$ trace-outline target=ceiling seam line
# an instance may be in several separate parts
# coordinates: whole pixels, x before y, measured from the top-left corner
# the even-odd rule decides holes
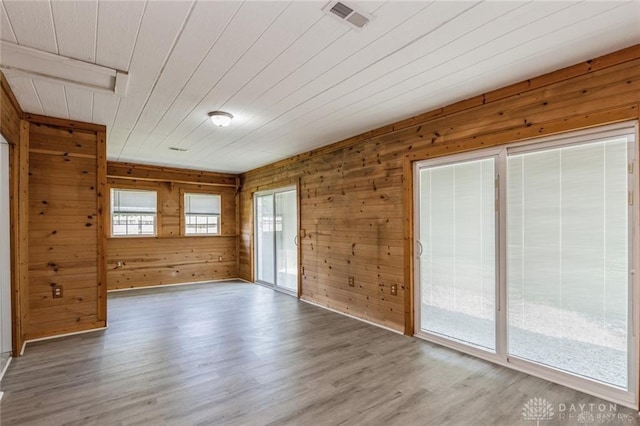
[[[352,31],[351,29],[346,29],[343,33],[326,45],[315,54],[279,80],[273,85],[254,98],[251,102],[252,103],[261,98],[267,93],[286,79],[333,45]],[[400,23],[389,30],[365,46],[366,47],[397,28],[412,17],[408,17]],[[386,0],[383,4],[373,11],[373,14],[377,12],[390,2]],[[289,97],[291,93],[283,98],[264,109],[267,110],[272,106],[281,101]],[[228,144],[222,146],[225,147],[237,142],[242,138],[237,138]],[[417,12],[420,13],[430,6],[433,3],[429,3]],[[294,92],[310,83],[307,82],[295,90],[292,92]],[[343,60],[328,70],[330,70],[345,61]],[[197,143],[199,143],[210,135],[207,136],[198,140]],[[243,124],[240,128],[245,126],[254,119],[248,122]],[[211,155],[220,150],[219,149],[213,150]]]
[[[97,59],[98,54],[97,50],[99,31],[99,21],[100,1],[96,0],[96,5],[95,22],[94,43],[93,61],[96,65],[98,57]]]
[[[288,125],[312,113],[321,109],[330,103],[343,98],[395,72],[404,68],[413,63],[422,59],[435,52],[439,51],[458,40],[497,20],[518,10],[527,5],[534,3],[530,1],[491,19],[459,36],[443,45],[439,46],[435,49],[399,67],[387,72],[382,75],[355,89],[319,106],[285,124]],[[403,83],[406,81],[458,58],[474,50],[486,45],[511,33],[518,29],[514,29],[510,31],[483,43],[457,56],[426,70],[420,72],[395,83],[391,86],[385,87],[384,91]],[[362,97],[358,100],[316,119],[317,121],[343,110],[361,101]],[[565,9],[570,6],[548,14],[543,17],[531,22],[525,25],[537,22],[539,20]],[[281,125],[266,135],[272,134],[286,125]],[[289,132],[284,135],[292,133],[293,132]]]
[[[55,24],[55,20],[53,8],[51,0],[48,1],[48,2],[53,30],[54,36],[54,40],[56,51],[57,54],[60,55],[59,43],[58,43],[56,26]]]
[[[34,79],[28,78],[29,82],[32,87],[39,105],[44,116],[45,112],[44,106],[41,101],[40,96],[33,80]]]
[[[151,133],[155,130],[158,124],[163,120],[167,113],[175,103],[178,98],[184,91],[186,87],[192,79],[195,74],[200,68],[202,64],[209,55],[227,29],[228,27],[235,18],[238,12],[246,2],[242,1],[225,25],[223,29],[218,36],[211,46],[207,51],[198,64],[194,70],[189,76],[187,80],[180,90],[176,97],[172,101],[168,107],[154,126],[149,133]]]
[[[138,41],[140,33],[141,26],[145,15],[148,4],[148,0],[144,0],[144,3],[142,13],[141,13],[136,32],[133,45],[129,57],[128,63],[126,71],[129,72],[134,53],[137,46]]]
[[[348,77],[348,79],[365,69],[370,67],[425,37],[468,11],[478,6],[481,3],[476,3],[433,29],[421,35],[406,43],[401,47],[375,61],[366,67]],[[346,80],[345,78],[342,81],[320,92],[280,114],[246,135],[234,140],[228,144],[221,147],[209,155],[213,155],[217,151],[235,143],[253,134],[272,122],[295,109],[301,105],[329,90]],[[375,42],[386,36],[415,16],[414,15],[404,20],[397,25],[390,29],[380,36],[363,47],[362,49],[369,47]],[[347,58],[343,60],[324,72],[328,72],[344,62]],[[434,3],[429,3],[417,13],[421,13]],[[309,82],[295,90],[297,91],[311,83]],[[289,95],[277,102],[278,103],[292,95],[295,91]],[[276,104],[273,104],[266,108],[267,110]]]
[[[9,28],[11,32],[11,33],[16,41],[16,44],[20,44],[18,40],[17,36],[13,27],[13,23],[11,21],[10,15],[9,15],[4,3],[5,2],[0,2],[0,6],[1,5],[5,15],[9,24]]]
[[[224,101],[222,103],[220,109],[224,110],[226,104],[232,99],[243,89],[250,83],[256,79],[259,75],[279,58],[293,45],[299,40],[313,28],[324,18],[321,16],[308,28],[297,38],[290,43],[277,55],[267,64],[260,69],[256,74],[238,89]],[[196,143],[199,143],[204,140],[208,138],[216,129],[210,131],[203,137],[197,140]],[[202,122],[194,131],[190,132],[191,133],[181,140],[185,139],[202,126]]]
[[[130,130],[128,132],[126,140],[121,149],[120,155],[121,155],[133,131],[137,125],[150,99],[152,94],[156,87],[165,69],[168,62],[174,51],[177,44],[181,37],[194,9],[196,2],[197,1],[193,0],[183,22],[178,30],[178,31],[169,50],[162,63],[159,71],[155,78],[152,86],[148,93],[144,103],[140,110],[136,119]]]
[[[126,71],[128,73],[130,70],[133,57],[138,41],[140,33],[141,26],[145,15],[148,4],[148,0],[144,0],[143,8],[140,17],[137,28],[136,33],[129,58]],[[131,132],[129,132],[117,156],[119,160],[121,158],[122,152],[128,141]],[[116,121],[119,113],[119,109],[121,104],[121,98],[119,98],[117,106],[113,121],[114,126]]]
[[[268,31],[275,22],[293,2],[290,0],[288,5],[277,15],[261,33],[254,41],[250,46],[248,46],[238,59],[230,66],[216,82],[214,85],[195,105],[183,118],[178,124],[164,140],[161,143],[165,141],[184,121],[206,98],[217,86],[219,83],[247,53],[257,42],[264,34],[267,30]]]
[[[574,23],[567,27],[560,28],[523,42],[518,45],[508,49],[500,53],[484,59],[480,62],[485,62],[503,54],[509,51],[536,40],[540,38],[548,36],[562,30],[581,23],[588,20],[594,19],[603,14],[611,11],[630,3],[631,2],[625,2],[605,11],[598,13]],[[372,108],[373,107],[367,107],[346,116],[344,118],[359,114]],[[406,95],[416,90],[417,88],[412,88],[411,90],[407,90],[399,95],[394,95],[394,98]],[[535,55],[530,55],[515,61],[510,62],[508,66],[534,56]],[[580,3],[576,3],[549,14],[549,16],[574,6]],[[418,86],[418,88],[428,85],[435,83],[441,79],[436,80],[433,80],[428,83]],[[483,76],[491,72],[490,70],[475,77],[476,78]],[[456,74],[461,71],[457,71],[451,74]],[[382,111],[386,111],[389,109],[381,110]],[[458,87],[459,85],[453,86],[454,87]]]
[[[70,119],[71,116],[69,108],[68,97],[66,87],[65,85],[62,86],[63,90],[65,103],[67,114],[67,119]]]

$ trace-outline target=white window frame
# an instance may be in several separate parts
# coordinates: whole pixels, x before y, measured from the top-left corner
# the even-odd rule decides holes
[[[110,234],[112,238],[142,238],[157,237],[158,219],[158,208],[157,206],[158,202],[157,191],[153,190],[145,189],[115,188],[111,188],[110,193]],[[128,192],[148,192],[154,194],[155,202],[155,210],[153,213],[149,212],[115,212],[114,195],[117,192]],[[133,216],[137,215],[144,216],[153,216],[153,233],[147,233],[129,234],[128,231],[129,226],[128,221],[125,225],[127,230],[127,234],[114,234],[115,219],[116,215],[128,215]],[[141,228],[141,224],[136,225]]]
[[[413,169],[415,221],[413,225],[414,253],[414,302],[415,336],[477,357],[519,371],[634,409],[638,409],[639,369],[638,339],[640,304],[638,300],[638,278],[634,271],[640,266],[636,255],[640,246],[638,182],[639,142],[637,120],[620,123],[566,134],[540,138],[484,149],[414,162]],[[513,356],[508,354],[507,317],[507,280],[506,179],[500,179],[506,175],[508,154],[530,152],[557,147],[588,143],[594,140],[631,134],[635,138],[629,145],[630,172],[629,177],[629,190],[633,205],[629,206],[629,251],[628,322],[629,332],[627,353],[628,359],[628,389],[623,389],[588,378]],[[420,241],[419,213],[420,200],[419,173],[422,168],[490,158],[495,158],[497,207],[496,218],[496,303],[496,351],[464,343],[421,330],[421,324]]]
[[[185,191],[183,195],[183,222],[184,220],[183,229],[183,235],[191,237],[196,236],[217,236],[221,235],[221,231],[222,223],[221,219],[222,203],[222,194],[195,192],[191,192]],[[197,196],[202,196],[217,197],[219,200],[220,211],[217,213],[208,214],[194,213],[187,213],[187,198],[192,195]],[[216,218],[216,232],[197,232],[197,228],[198,224],[196,223],[196,232],[188,232],[188,220],[190,217],[195,218],[197,222],[199,218],[204,218],[208,221],[209,218]]]

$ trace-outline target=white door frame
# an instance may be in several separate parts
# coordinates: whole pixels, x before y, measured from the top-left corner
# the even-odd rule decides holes
[[[12,324],[11,301],[11,269],[10,236],[10,198],[9,193],[10,189],[9,156],[9,146],[6,140],[0,134],[0,234],[2,237],[0,239],[0,353],[12,352]]]
[[[640,266],[638,256],[640,246],[639,179],[638,121],[631,121],[582,131],[572,132],[565,137],[557,135],[470,152],[414,162],[413,166],[414,210],[413,239],[416,245],[416,258],[414,262],[414,288],[415,336],[498,364],[560,384],[633,409],[638,409],[639,369],[639,351],[640,297],[638,277],[634,270]],[[624,390],[531,361],[509,355],[507,345],[507,317],[506,242],[506,180],[501,177],[506,176],[506,161],[508,152],[530,151],[555,146],[566,146],[621,133],[624,128],[628,134],[631,129],[636,138],[629,148],[630,169],[629,182],[630,198],[635,201],[629,208],[629,301],[628,316],[629,320],[628,357],[628,390]],[[496,228],[496,243],[499,253],[497,258],[496,309],[496,351],[494,352],[462,343],[442,336],[420,330],[420,302],[421,298],[420,281],[420,198],[419,172],[421,168],[490,157],[496,157],[496,176],[498,209]]]

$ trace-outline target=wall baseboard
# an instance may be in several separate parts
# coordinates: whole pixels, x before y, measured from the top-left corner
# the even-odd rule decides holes
[[[27,343],[33,343],[41,341],[51,340],[66,337],[72,336],[101,331],[108,329],[108,324],[107,326],[74,332],[57,335],[27,340],[23,344],[22,349],[20,353],[21,357],[24,353],[26,348]]]
[[[240,278],[225,278],[227,279],[201,281],[180,283],[166,284],[157,285],[151,286],[146,286],[132,287],[116,289],[109,289],[107,293],[128,291],[135,290],[140,290],[156,288],[160,288],[178,286],[193,285],[211,283],[225,282],[234,281],[241,281],[248,282]]]
[[[381,328],[386,330],[397,334],[404,335],[402,332],[380,324],[343,312],[305,299],[299,298],[298,300],[320,308],[352,318],[376,327]]]
[[[0,381],[2,380],[13,358],[11,357],[10,356],[4,366],[2,366],[2,370],[0,372]],[[0,398],[1,400],[1,396],[0,394]],[[1,395],[1,391],[0,393]]]

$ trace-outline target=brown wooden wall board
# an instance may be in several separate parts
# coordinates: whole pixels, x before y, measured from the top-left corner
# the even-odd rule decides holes
[[[104,134],[104,127],[46,117],[27,115],[28,119],[33,120],[29,125],[28,174],[28,232],[28,318],[25,329],[25,338],[30,339],[106,326],[106,300],[102,295],[100,276],[105,272],[99,258],[101,240],[102,209],[99,202],[100,193],[99,170],[106,167],[106,160],[102,152],[104,143],[99,144],[97,128]],[[62,286],[62,297],[54,299],[53,286]]]
[[[106,244],[107,285],[109,290],[130,288],[238,278],[238,250],[237,180],[235,175],[207,172],[109,162],[107,168],[108,177],[107,182],[108,189],[136,189],[156,191],[158,204],[157,221],[157,235],[153,237],[111,237],[110,221],[107,220],[106,231],[107,235]],[[199,235],[184,235],[183,200],[185,193],[198,193],[221,195],[221,222],[220,235],[213,236]],[[118,173],[125,174],[126,178],[114,175]]]
[[[11,145],[19,145],[20,141],[20,123],[23,116],[23,112],[12,91],[4,75],[0,71],[0,132]]]

